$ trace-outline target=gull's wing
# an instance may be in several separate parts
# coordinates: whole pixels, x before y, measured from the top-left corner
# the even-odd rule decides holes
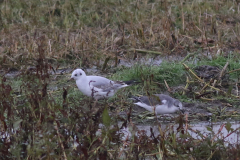
[[[124,87],[129,86],[123,82],[119,81],[112,81],[106,78],[99,76],[88,76],[87,79],[88,77],[89,85],[90,85],[96,88],[101,89],[102,92],[108,92],[112,90],[116,90],[121,88]]]
[[[141,96],[143,97],[138,97],[138,100],[143,103],[150,106],[154,106],[158,104],[159,105],[163,104],[162,103],[162,102],[159,97],[155,96],[147,97],[149,96]]]
[[[143,96],[138,98],[139,101],[148,105],[152,106],[164,104],[168,106],[170,106],[174,104],[176,100],[176,99],[173,98],[167,95],[161,94],[155,94],[150,97],[148,96]]]
[[[91,85],[95,87],[100,88],[100,86],[108,85],[108,84],[112,81],[104,77],[98,76],[87,76],[87,78],[89,82],[90,84],[91,82]]]
[[[159,97],[163,103],[164,104],[168,105],[166,106],[170,106],[174,105],[175,102],[179,100],[177,100],[167,95],[163,94],[154,94]]]
[[[103,92],[108,92],[113,90],[117,90],[124,87],[129,86],[123,82],[119,81],[110,81],[110,83],[103,85],[93,86],[101,89],[102,89]]]

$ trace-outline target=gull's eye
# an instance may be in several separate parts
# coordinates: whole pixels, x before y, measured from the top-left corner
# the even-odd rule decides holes
[[[73,75],[76,76],[77,76],[77,74]]]
[[[82,73],[79,74],[82,75]]]

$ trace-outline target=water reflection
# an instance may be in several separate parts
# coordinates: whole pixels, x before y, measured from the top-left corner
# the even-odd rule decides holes
[[[240,128],[240,123],[238,122],[231,122],[231,129],[228,133],[227,126],[227,122],[218,123],[214,123],[203,122],[199,123],[193,124],[188,124],[188,132],[193,138],[197,139],[201,139],[199,133],[203,134],[203,136],[211,138],[215,136],[215,140],[220,139],[224,139],[226,145],[231,144],[239,144]],[[148,124],[146,125],[142,124],[140,125],[136,125],[139,131],[140,130],[144,130],[147,136],[151,136],[150,128],[152,128],[154,135],[157,136],[159,135],[159,129],[157,124]],[[170,128],[175,132],[177,131],[178,125],[179,124],[173,124],[167,123],[169,124],[162,124],[161,122],[161,127],[162,131],[169,131],[169,127]],[[131,127],[127,127],[122,130],[124,134],[123,139],[124,140],[127,138],[131,137]]]

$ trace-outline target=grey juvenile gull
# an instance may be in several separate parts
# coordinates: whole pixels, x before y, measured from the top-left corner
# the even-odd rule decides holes
[[[180,101],[169,96],[164,94],[155,94],[150,97],[146,96],[136,97],[132,97],[139,102],[135,103],[133,104],[135,104],[146,109],[147,110],[151,112],[155,111],[156,114],[168,114],[173,113],[180,110],[181,112],[183,108],[183,107],[182,103]]]

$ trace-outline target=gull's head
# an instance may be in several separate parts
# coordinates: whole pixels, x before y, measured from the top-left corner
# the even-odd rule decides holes
[[[179,110],[183,111],[181,110],[183,110],[183,106],[181,102],[179,100],[175,100],[174,105],[175,106],[179,108]]]
[[[84,77],[86,77],[86,76],[85,72],[81,69],[77,69],[73,71],[71,77],[71,79],[78,80]]]

